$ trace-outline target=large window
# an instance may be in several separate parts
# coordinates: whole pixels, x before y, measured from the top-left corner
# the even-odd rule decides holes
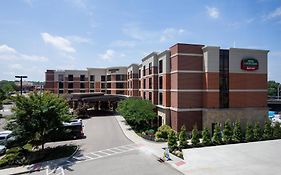
[[[124,91],[122,90],[118,90],[117,89],[116,94],[120,94],[124,95]]]
[[[73,83],[68,83],[68,87],[69,89],[73,89]]]
[[[159,105],[163,105],[163,93],[161,92],[159,92]]]
[[[139,73],[138,77],[141,78],[141,69],[139,69]]]
[[[59,74],[58,77],[58,81],[60,82],[64,81],[64,75],[63,74]]]
[[[59,90],[59,94],[63,94],[64,91],[63,90]]]
[[[105,81],[105,75],[101,75],[101,81]]]
[[[149,99],[151,102],[152,98],[152,92],[149,92]]]
[[[220,50],[219,67],[219,78],[220,96],[220,108],[228,108],[229,106],[229,50]]]
[[[83,89],[85,88],[85,83],[80,83],[80,88]]]
[[[95,87],[94,83],[90,83],[90,88],[94,89],[93,88]]]
[[[107,90],[106,93],[107,94],[111,94],[111,90]]]
[[[146,99],[146,94],[144,90],[143,95],[143,99]]]
[[[107,75],[107,81],[111,81],[111,75]]]
[[[73,92],[73,90],[68,90],[68,94],[74,93]]]
[[[149,78],[149,89],[152,89],[152,78]]]
[[[90,81],[95,81],[95,75],[90,75]]]
[[[149,74],[152,74],[152,63],[149,63]]]
[[[63,82],[59,82],[59,89],[63,89],[64,87],[64,83]]]
[[[116,81],[125,81],[125,75],[121,74],[117,74],[119,75],[116,75]]]
[[[85,81],[85,75],[80,75],[80,81]]]
[[[116,83],[116,88],[124,88],[124,83]]]
[[[162,89],[163,87],[163,77],[161,75],[159,78],[159,89]]]
[[[147,75],[146,74],[146,68],[147,67],[143,66],[143,76]]]
[[[101,83],[101,88],[106,88],[106,83]]]
[[[68,81],[73,81],[73,75],[69,74],[71,75],[68,75]]]
[[[159,69],[159,73],[162,73],[163,71],[163,60],[159,60],[159,66],[158,64]]]
[[[143,89],[146,89],[146,79],[143,79]]]
[[[111,83],[107,83],[107,88],[111,88]]]

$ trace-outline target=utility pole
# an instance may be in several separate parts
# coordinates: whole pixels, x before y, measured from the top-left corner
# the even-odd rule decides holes
[[[26,76],[15,76],[15,78],[20,78],[20,84],[21,96],[22,94],[22,89],[23,91],[22,86],[22,79],[25,78],[29,78]]]

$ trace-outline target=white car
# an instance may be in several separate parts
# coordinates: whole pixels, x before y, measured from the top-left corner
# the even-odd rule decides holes
[[[0,145],[0,155],[2,155],[6,153],[6,148],[7,150],[6,146],[2,145]]]

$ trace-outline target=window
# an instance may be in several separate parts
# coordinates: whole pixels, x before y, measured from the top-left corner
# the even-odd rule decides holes
[[[94,93],[96,91],[94,90],[90,90],[90,93]]]
[[[124,95],[124,91],[122,90],[118,90],[117,89],[116,94],[120,94]]]
[[[149,99],[151,102],[152,98],[152,92],[149,92]]]
[[[85,93],[85,90],[80,90],[80,93]]]
[[[130,73],[130,78],[133,78],[133,74],[131,70]]]
[[[159,89],[162,89],[163,87],[163,77],[161,75],[159,78]]]
[[[146,95],[144,91],[143,94],[143,99],[146,99]]]
[[[85,83],[80,83],[80,88],[83,89],[85,88]]]
[[[163,93],[161,91],[159,94],[159,105],[162,105],[163,103]]]
[[[105,90],[101,90],[101,92],[105,93]]]
[[[147,80],[143,79],[143,89],[146,89],[146,81]]]
[[[59,74],[58,76],[58,80],[59,82],[63,82],[64,80],[64,75],[63,74]]]
[[[80,81],[85,81],[85,75],[80,75]]]
[[[149,89],[152,89],[152,78],[149,78]]]
[[[69,89],[73,89],[73,83],[68,83],[68,87]]]
[[[107,88],[111,88],[111,83],[107,83]]]
[[[146,73],[145,70],[146,72],[146,67],[144,65],[143,68],[143,76],[147,75],[146,74]]]
[[[133,81],[131,81],[130,84],[130,88],[133,89]]]
[[[152,63],[149,63],[149,74],[152,74]]]
[[[63,94],[63,90],[59,90],[59,94]]]
[[[219,85],[220,89],[219,93],[220,99],[220,108],[228,108],[229,106],[229,50],[220,50],[220,54],[219,63],[220,61],[219,68]]]
[[[101,83],[101,88],[106,88],[106,83]]]
[[[90,83],[90,88],[94,88],[94,86],[95,88],[94,83]]]
[[[124,88],[124,83],[116,83],[116,88]]]
[[[101,75],[101,81],[105,81],[105,75]]]
[[[73,81],[73,75],[69,74],[71,75],[68,75],[68,81]]]
[[[63,89],[65,87],[63,85],[65,84],[63,82],[59,82],[59,89]]]
[[[106,93],[107,94],[111,94],[111,90],[107,90]]]
[[[159,60],[159,73],[162,73],[163,71],[163,60]]]
[[[116,81],[125,81],[125,75],[119,75],[121,74],[117,75],[116,76]]]
[[[139,73],[138,77],[141,78],[141,69],[139,69]]]
[[[73,90],[68,90],[68,94],[74,93],[73,92]]]
[[[95,81],[95,75],[90,75],[90,81]]]
[[[107,81],[111,81],[111,75],[107,75]]]

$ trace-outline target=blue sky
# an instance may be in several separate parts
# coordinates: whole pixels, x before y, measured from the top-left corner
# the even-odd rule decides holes
[[[28,80],[44,81],[44,73],[46,69],[83,69],[90,67],[124,66],[134,63],[138,63],[147,54],[153,51],[163,51],[178,42],[221,46],[222,48],[237,47],[253,48],[270,50],[269,57],[269,79],[281,82],[280,70],[281,66],[281,0],[211,0],[207,1],[201,0],[196,1],[186,0],[169,1],[163,0],[87,0],[50,0],[46,1],[40,0],[2,0],[0,8],[0,79],[14,80],[14,75],[19,74],[28,75]]]

